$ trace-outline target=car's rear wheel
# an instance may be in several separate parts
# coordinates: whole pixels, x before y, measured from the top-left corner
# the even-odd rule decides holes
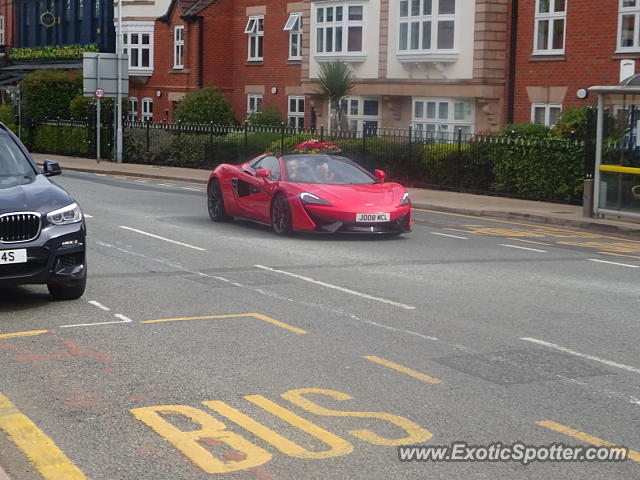
[[[84,294],[86,286],[86,266],[85,268],[85,275],[80,279],[74,280],[70,280],[64,283],[58,284],[48,284],[47,286],[51,297],[55,300],[74,300],[79,298]]]
[[[208,212],[212,221],[217,222],[228,220],[230,218],[226,213],[221,189],[219,181],[216,179],[212,179],[208,186],[207,197]]]
[[[273,200],[271,206],[271,223],[274,232],[279,235],[286,235],[291,233],[292,229],[292,222],[291,209],[289,203],[283,194],[277,194]]]

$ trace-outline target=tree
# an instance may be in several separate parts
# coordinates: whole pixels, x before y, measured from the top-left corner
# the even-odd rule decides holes
[[[316,85],[318,89],[318,93],[329,102],[333,112],[330,122],[330,128],[340,130],[347,130],[346,112],[342,111],[342,100],[352,92],[355,87],[354,77],[348,65],[340,61],[322,64],[319,77],[316,81]]]
[[[189,92],[185,96],[176,109],[176,119],[181,122],[186,123],[208,123],[212,122],[219,125],[228,125],[234,123],[234,116],[233,111],[229,103],[221,92],[213,87],[208,87]]]

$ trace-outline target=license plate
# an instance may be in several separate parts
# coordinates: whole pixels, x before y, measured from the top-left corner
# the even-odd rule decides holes
[[[356,216],[356,222],[374,223],[381,222],[386,222],[390,221],[390,213],[357,213]]]
[[[27,263],[27,249],[20,249],[18,250],[0,250],[0,265],[4,264]]]

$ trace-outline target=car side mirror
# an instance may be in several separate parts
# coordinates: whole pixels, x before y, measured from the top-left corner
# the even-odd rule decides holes
[[[384,183],[386,178],[386,175],[384,171],[383,170],[376,169],[374,172],[375,177],[380,183]]]
[[[263,169],[258,169],[255,174],[256,174],[257,177],[260,178],[264,179],[266,181],[270,177],[271,173],[269,169]]]
[[[51,160],[45,160],[43,166],[43,172],[45,176],[54,176],[59,175],[63,172],[62,171],[58,163],[58,162]]]

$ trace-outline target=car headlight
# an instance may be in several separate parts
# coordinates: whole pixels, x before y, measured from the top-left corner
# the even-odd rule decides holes
[[[300,194],[300,199],[303,204],[308,205],[316,205],[331,206],[330,203],[322,199],[317,196],[310,193],[305,192]]]
[[[47,219],[49,223],[56,225],[63,225],[75,223],[82,221],[83,216],[82,212],[80,208],[75,202],[69,205],[53,211],[47,214]]]
[[[400,206],[409,205],[410,203],[410,197],[408,192],[405,192],[399,205]]]

